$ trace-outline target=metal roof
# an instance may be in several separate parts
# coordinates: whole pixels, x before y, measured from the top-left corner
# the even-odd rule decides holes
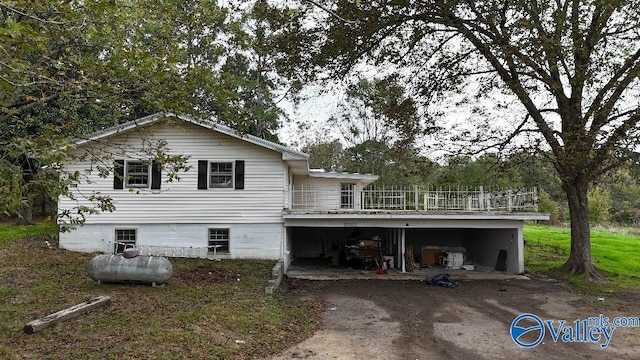
[[[214,131],[245,141],[283,154],[288,156],[287,160],[308,160],[308,155],[304,153],[270,141],[248,134],[242,134],[229,127],[211,120],[194,118],[186,115],[161,112],[133,120],[95,132],[82,139],[76,139],[75,144],[81,145],[104,138],[108,137],[140,127],[158,122],[166,118],[173,117],[183,121],[207,128]]]

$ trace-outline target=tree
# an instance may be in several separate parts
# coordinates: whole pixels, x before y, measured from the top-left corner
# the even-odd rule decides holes
[[[376,78],[370,80],[361,78],[354,83],[347,86],[344,100],[338,104],[337,112],[330,117],[329,124],[339,129],[346,144],[350,146],[356,146],[368,141],[372,141],[390,146],[407,148],[414,146],[416,140],[422,134],[426,134],[433,130],[429,125],[415,102],[407,93],[407,89],[400,85],[397,77],[393,76],[382,79]]]
[[[336,172],[345,171],[345,156],[343,146],[339,140],[336,139],[329,142],[324,142],[318,141],[314,143],[308,144],[303,147],[302,151],[309,154],[309,164],[310,168],[318,169],[322,169],[326,171]]]
[[[605,172],[619,165],[628,151],[638,145],[640,113],[638,96],[640,69],[639,1],[492,1],[455,0],[379,2],[336,0],[332,1],[304,1],[302,7],[288,13],[292,23],[306,25],[295,29],[296,33],[283,31],[279,50],[285,53],[302,49],[304,55],[291,56],[303,62],[299,68],[308,70],[298,76],[308,79],[344,76],[364,62],[384,68],[395,68],[405,76],[405,82],[418,89],[424,102],[442,101],[442,95],[458,91],[470,84],[476,90],[471,104],[479,109],[483,99],[491,98],[504,104],[512,115],[520,111],[525,115],[512,129],[482,128],[483,137],[472,137],[473,141],[487,140],[500,150],[520,135],[531,135],[531,149],[548,152],[568,200],[571,223],[571,252],[563,268],[571,273],[583,273],[589,279],[597,280],[602,277],[592,263],[587,190],[590,184]],[[288,63],[282,62],[283,71],[294,76]],[[285,41],[304,41],[284,48]]]
[[[267,51],[272,31],[256,18],[260,8],[221,8],[216,1],[179,0],[162,2],[148,0],[132,1],[16,1],[0,1],[0,146],[0,183],[3,187],[0,211],[8,215],[18,215],[28,221],[31,204],[30,198],[34,187],[51,190],[48,197],[55,199],[66,190],[65,181],[76,181],[74,174],[60,174],[57,166],[68,157],[72,140],[100,129],[159,111],[168,111],[195,114],[199,117],[212,118],[245,132],[272,139],[283,115],[276,107],[275,89],[282,84],[272,70]],[[155,152],[160,163],[180,169],[181,157],[169,157],[160,145]],[[111,210],[107,197],[95,197],[97,209]]]

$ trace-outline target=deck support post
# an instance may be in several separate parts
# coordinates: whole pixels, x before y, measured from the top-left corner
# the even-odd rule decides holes
[[[401,260],[402,267],[401,268],[403,273],[407,272],[406,271],[406,262],[405,257],[404,255],[406,250],[405,241],[406,240],[405,235],[406,233],[404,228],[401,228],[400,231],[401,254],[403,255],[399,256]]]

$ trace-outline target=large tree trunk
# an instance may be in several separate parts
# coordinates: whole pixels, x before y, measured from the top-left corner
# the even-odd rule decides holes
[[[570,256],[562,268],[572,274],[583,274],[588,280],[595,281],[603,280],[604,278],[595,267],[592,261],[588,201],[587,195],[589,183],[584,175],[582,173],[569,181],[563,181],[563,187],[567,195],[570,215],[571,227],[571,245]]]

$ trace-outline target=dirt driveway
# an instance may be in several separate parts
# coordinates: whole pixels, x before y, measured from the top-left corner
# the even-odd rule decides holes
[[[609,345],[603,349],[604,335],[601,342],[562,342],[562,336],[572,336],[578,340],[583,338],[564,329],[555,343],[547,329],[540,344],[528,349],[518,347],[511,338],[510,327],[513,320],[522,313],[532,313],[544,320],[566,320],[566,326],[575,328],[575,321],[603,315],[612,319],[617,316],[640,317],[640,294],[585,294],[576,292],[562,282],[540,279],[525,280],[478,280],[461,282],[457,288],[430,287],[419,281],[352,280],[319,282],[299,280],[290,280],[291,291],[301,297],[322,297],[327,303],[323,327],[311,338],[293,347],[275,359],[524,359],[599,359],[603,358],[640,359],[640,328],[617,328],[612,335]],[[531,344],[537,337],[534,331],[520,339]],[[551,324],[557,329],[559,321]],[[524,326],[531,326],[526,323],[518,323]]]

